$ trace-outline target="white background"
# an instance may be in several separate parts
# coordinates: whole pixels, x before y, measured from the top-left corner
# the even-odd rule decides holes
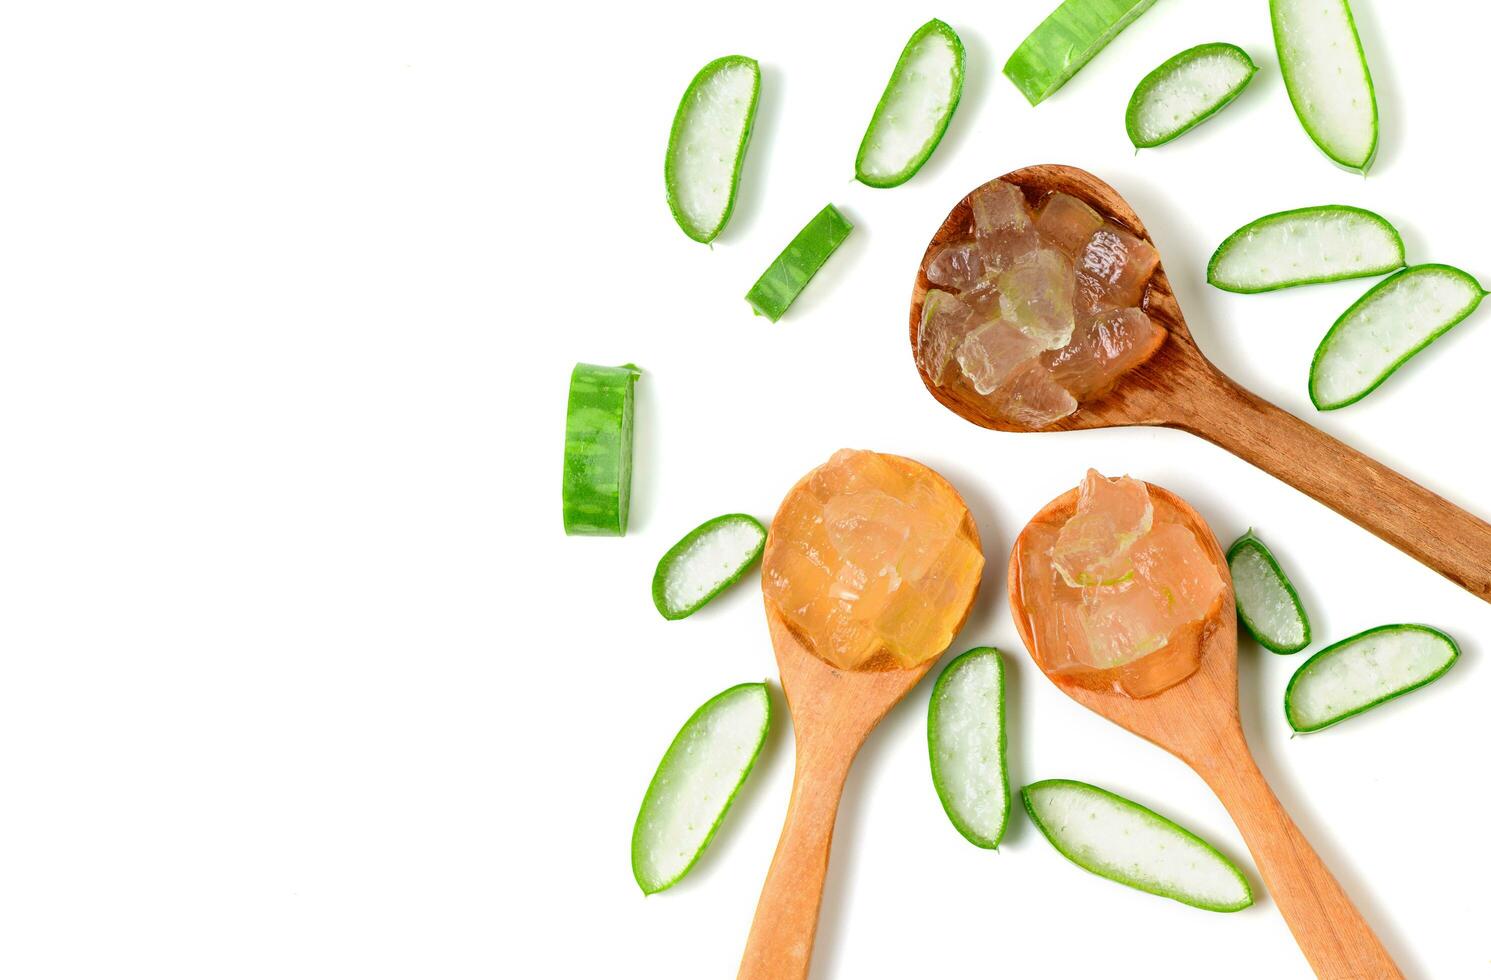
[[[1079,708],[1034,671],[1009,622],[1000,567],[1022,521],[1091,466],[1157,481],[1193,501],[1225,542],[1253,524],[1295,575],[1322,642],[1391,620],[1431,622],[1461,639],[1463,660],[1435,686],[1326,733],[1290,739],[1279,705],[1294,659],[1243,646],[1239,683],[1246,728],[1264,773],[1412,977],[1491,975],[1484,900],[1489,607],[1297,492],[1190,436],[1162,430],[1023,436],[980,431],[941,409],[918,383],[906,341],[907,295],[926,241],[954,200],[983,180],[1036,161],[1078,164],[1110,180],[1145,217],[1201,348],[1244,384],[1481,514],[1491,514],[1484,418],[1487,311],[1465,323],[1359,406],[1321,416],[1304,394],[1314,344],[1365,283],[1233,297],[1203,284],[1205,258],[1227,232],[1264,212],[1329,201],[1372,207],[1399,224],[1413,261],[1448,261],[1490,280],[1480,179],[1486,152],[1484,45],[1491,14],[1461,3],[1355,0],[1383,114],[1381,152],[1366,180],[1335,169],[1308,141],[1288,108],[1263,3],[1160,2],[1057,95],[1033,110],[997,71],[1046,3],[552,5],[518,14],[498,3],[58,3],[11,4],[0,29],[0,972],[10,978],[733,976],[784,809],[793,757],[785,711],[725,827],[687,881],[645,900],[631,878],[627,848],[636,807],[661,752],[695,706],[730,684],[774,675],[756,584],[746,582],[688,621],[664,623],[647,597],[653,562],[686,529],[725,510],[769,515],[794,479],[844,445],[908,454],[947,474],[972,505],[990,558],[982,596],[955,649],[994,643],[1008,652],[1012,783],[1067,776],[1098,782],[1169,813],[1243,863],[1261,899],[1239,915],[1213,915],[1123,889],[1067,865],[1018,813],[998,854],[969,847],[946,822],[928,781],[923,684],[874,733],[847,785],[817,947],[817,976],[1304,977],[1308,972],[1224,810],[1182,764]],[[735,218],[711,250],[676,229],[661,193],[664,141],[679,94],[702,63],[734,51],[761,59],[762,99]],[[558,486],[567,379],[574,361],[641,364],[632,532],[622,540],[563,536]],[[876,191],[849,182],[862,128],[907,35],[933,14],[953,23],[969,49],[964,100],[935,159],[906,187]],[[1121,128],[1126,98],[1142,74],[1182,47],[1220,38],[1244,45],[1263,69],[1231,109],[1173,145],[1134,155]],[[754,318],[739,297],[803,221],[832,200],[857,230],[780,325]]]

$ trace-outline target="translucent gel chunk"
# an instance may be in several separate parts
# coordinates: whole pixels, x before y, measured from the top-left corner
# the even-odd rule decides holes
[[[1081,401],[1104,393],[1114,385],[1122,375],[1150,358],[1164,342],[1167,332],[1136,307],[1080,316],[1071,340],[1064,348],[1047,353],[1043,360],[1055,380]]]
[[[918,365],[934,384],[943,385],[950,383],[958,377],[958,369],[953,357],[959,346],[976,325],[975,311],[955,295],[936,289],[927,291],[922,310],[922,321],[918,333],[916,355]]]
[[[1074,282],[1071,260],[1055,249],[1043,248],[1025,254],[997,278],[1002,315],[1047,350],[1061,348],[1070,341],[1074,328],[1073,296]]]
[[[957,349],[956,358],[963,374],[978,393],[988,396],[997,389],[1020,367],[1040,353],[1041,347],[1012,325],[1002,320],[997,320],[979,327],[968,334]]]
[[[927,267],[927,277],[934,284],[958,292],[975,289],[988,273],[980,248],[975,242],[962,241],[945,244],[934,254]]]
[[[1074,258],[1102,225],[1104,220],[1094,209],[1071,195],[1056,191],[1043,203],[1035,219],[1036,230],[1045,242]]]
[[[1140,306],[1145,286],[1158,265],[1158,254],[1150,245],[1110,222],[1105,222],[1084,246],[1076,261],[1077,302],[1080,310],[1091,312],[1111,307],[1118,308]]]
[[[971,196],[976,239],[988,271],[997,272],[1009,267],[1016,259],[1039,246],[1040,242],[1022,192],[1012,184],[996,180],[981,186]]]
[[[1115,583],[1129,573],[1128,551],[1139,538],[1151,530],[1153,518],[1153,507],[1145,484],[1127,477],[1108,479],[1090,468],[1080,486],[1076,513],[1065,524],[1053,546],[1052,564],[1069,585],[1078,586]]]
[[[990,398],[991,409],[1009,421],[1026,428],[1041,429],[1076,411],[1077,403],[1073,396],[1052,379],[1050,373],[1036,357],[1026,361],[1010,374]]]

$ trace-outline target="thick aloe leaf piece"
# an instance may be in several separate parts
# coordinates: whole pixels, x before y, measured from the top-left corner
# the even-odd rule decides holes
[[[1229,546],[1227,556],[1239,617],[1247,629],[1266,649],[1279,654],[1293,654],[1307,647],[1311,638],[1310,622],[1294,586],[1266,545],[1250,530]]]
[[[1381,275],[1403,267],[1405,260],[1404,244],[1398,230],[1378,213],[1346,205],[1320,205],[1273,213],[1250,222],[1228,236],[1218,247],[1208,263],[1207,281],[1220,289],[1238,293],[1258,293],[1294,286]]]
[[[1394,624],[1368,630],[1323,649],[1311,657],[1295,672],[1286,689],[1284,703],[1286,716],[1295,732],[1304,733],[1320,730],[1424,686],[1442,676],[1458,660],[1459,647],[1447,633],[1422,624]]]
[[[676,620],[691,615],[740,578],[762,553],[767,533],[760,521],[749,515],[736,513],[715,517],[692,530],[666,552],[657,565],[652,584],[652,595],[655,606],[665,619]]]
[[[944,809],[956,829],[970,842],[986,850],[996,848],[1005,830],[1010,807],[1010,792],[1007,779],[1004,698],[1004,671],[1000,652],[991,646],[972,649],[950,662],[941,672],[932,691],[928,714],[928,742],[933,784]]]
[[[1329,158],[1344,168],[1365,173],[1375,157],[1378,141],[1378,111],[1370,72],[1347,0],[1270,0],[1271,21],[1280,67],[1291,103],[1306,133]]]
[[[632,461],[634,385],[641,372],[633,364],[611,367],[580,363],[572,371],[567,412],[562,489],[564,527],[566,534],[620,536],[627,532]]]
[[[1102,788],[1074,780],[1054,779],[1027,785],[1022,791],[1023,804],[1037,827],[1058,852],[1083,869],[1121,884],[1209,911],[1234,912],[1252,905],[1252,891],[1244,874],[1208,842],[1156,812]]]
[[[908,181],[934,153],[960,101],[964,76],[965,50],[957,33],[942,20],[933,19],[916,31],[905,46],[867,128],[856,158],[856,179],[869,186],[888,189]]]
[[[1259,69],[1244,50],[1230,43],[1212,42],[1190,48],[1170,58],[1143,78],[1131,97],[1126,114],[1126,126],[1130,140],[1136,148],[1154,147],[1169,142],[1210,118],[1236,98]]]
[[[710,243],[723,229],[733,210],[740,174],[751,135],[759,95],[760,73],[757,61],[733,54],[711,62],[699,71],[686,90],[673,119],[665,161],[665,182],[668,204],[679,227],[694,241]]]
[[[822,266],[853,230],[853,225],[830,203],[806,225],[777,257],[748,292],[746,298],[756,313],[774,322],[778,321]]]
[[[666,751],[647,790],[635,824],[632,839],[632,863],[635,879],[645,894],[653,894],[672,886],[686,875],[709,844],[758,757],[770,725],[770,696],[764,683],[748,683],[732,687],[710,699],[689,718]]]
[[[1025,39],[1006,62],[1003,71],[1033,106],[1038,104],[1057,90],[1125,28],[1153,5],[1154,0],[1064,0]]]
[[[1310,397],[1317,409],[1332,410],[1350,405],[1372,392],[1410,358],[1475,311],[1486,293],[1472,276],[1457,268],[1439,264],[1422,264],[1403,269],[1374,286],[1341,315],[1319,345],[1313,359],[1310,374]]]

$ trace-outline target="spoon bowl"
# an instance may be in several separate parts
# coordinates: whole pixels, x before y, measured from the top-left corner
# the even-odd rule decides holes
[[[1237,628],[1230,573],[1224,552],[1205,520],[1178,495],[1147,483],[1156,518],[1189,527],[1226,585],[1221,601],[1202,625],[1201,658],[1195,673],[1153,696],[1137,699],[1116,691],[1087,688],[1065,675],[1047,675],[1063,692],[1089,709],[1180,758],[1208,783],[1237,824],[1270,892],[1316,975],[1331,980],[1372,977],[1388,980],[1402,976],[1384,947],[1275,797],[1253,759],[1241,725],[1237,694]],[[1072,489],[1044,506],[1015,540],[1009,564],[1008,585],[1012,616],[1022,641],[1035,658],[1035,612],[1026,606],[1022,559],[1031,545],[1031,524],[1063,524],[1076,510],[1077,490]]]
[[[1161,260],[1146,288],[1142,304],[1146,314],[1169,334],[1152,358],[1125,374],[1108,394],[1081,402],[1075,412],[1040,431],[1089,429],[1131,425],[1164,426],[1187,431],[1215,443],[1328,506],[1484,600],[1491,603],[1491,525],[1237,385],[1210,362],[1196,344],[1182,314]],[[1029,203],[1057,190],[1074,196],[1157,248],[1139,216],[1115,189],[1092,174],[1070,166],[1048,164],[1022,168],[999,178],[1023,189]],[[929,281],[926,270],[941,245],[973,236],[972,191],[956,204],[933,236],[917,272],[910,309],[910,344],[915,351]],[[921,380],[936,399],[964,419],[987,428],[1009,431],[1032,431],[995,415],[965,386],[938,387],[919,365]]]
[[[933,667],[942,651],[913,667],[902,667],[885,652],[868,659],[860,670],[844,670],[830,665],[813,652],[811,641],[792,625],[768,597],[766,604],[767,622],[793,724],[796,753],[794,781],[783,831],[760,897],[739,973],[741,980],[799,980],[808,976],[838,805],[848,771],[860,747],[877,724]],[[954,488],[936,472],[912,460],[882,454],[883,459],[939,482],[964,509],[958,533],[978,549],[980,542],[976,524]],[[782,518],[797,495],[808,493],[809,473],[792,488],[769,528],[768,539],[788,533]],[[978,592],[976,584],[956,613],[952,634],[962,628]]]

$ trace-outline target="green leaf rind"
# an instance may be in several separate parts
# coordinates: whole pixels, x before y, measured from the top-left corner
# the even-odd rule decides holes
[[[661,759],[642,801],[632,835],[631,856],[634,877],[644,894],[650,895],[667,889],[686,876],[708,847],[757,761],[769,730],[772,716],[771,697],[764,682],[748,682],[731,687],[709,699],[695,711],[680,729]],[[682,870],[669,880],[661,882],[644,881],[640,866],[643,856],[641,837],[644,817],[657,794],[675,750],[693,727],[723,701],[747,689],[758,689],[763,703],[763,720],[758,740],[737,781],[719,808],[717,816],[696,850]]]
[[[1285,56],[1281,38],[1281,24],[1277,0],[1269,0],[1270,19],[1280,69],[1291,105],[1302,127],[1315,145],[1333,162],[1347,170],[1365,174],[1375,159],[1380,137],[1378,108],[1371,73],[1348,0],[1340,0],[1356,51],[1365,76],[1367,92],[1371,101],[1372,117],[1372,134],[1370,147],[1363,161],[1344,160],[1325,144],[1322,137],[1301,109],[1301,101],[1307,97],[1298,91],[1298,84],[1295,80],[1291,60]]]
[[[1272,569],[1278,581],[1290,598],[1296,613],[1303,626],[1303,640],[1296,645],[1288,646],[1274,643],[1270,638],[1266,638],[1252,623],[1240,600],[1235,601],[1238,615],[1244,626],[1259,644],[1276,654],[1287,655],[1297,653],[1310,645],[1312,633],[1310,621],[1306,611],[1291,580],[1281,567],[1269,548],[1250,528],[1229,546],[1226,556],[1230,568],[1234,556],[1245,549],[1254,549]]]
[[[1155,0],[1063,0],[1021,43],[1004,65],[1003,72],[1034,107],[1059,89],[1122,31],[1152,6]]]
[[[1249,222],[1227,236],[1212,254],[1207,267],[1207,282],[1214,287],[1230,292],[1242,294],[1255,294],[1303,285],[1327,283],[1386,274],[1404,267],[1406,251],[1401,235],[1394,225],[1378,213],[1362,208],[1345,205],[1318,205],[1287,210],[1268,214]],[[1333,276],[1311,277],[1281,281],[1276,284],[1259,287],[1241,287],[1221,281],[1217,276],[1217,268],[1229,248],[1248,234],[1277,221],[1296,218],[1301,215],[1322,215],[1331,213],[1350,213],[1366,217],[1388,232],[1397,245],[1398,258],[1395,264],[1379,267],[1367,267],[1360,270]]]
[[[767,530],[757,518],[738,512],[711,518],[690,531],[664,554],[656,566],[651,588],[654,605],[664,618],[671,621],[686,618],[701,608],[738,580],[760,557],[764,549]],[[760,540],[753,552],[729,576],[724,576],[712,590],[691,605],[679,608],[669,607],[666,595],[667,578],[673,563],[701,537],[721,525],[747,522],[760,532]]]
[[[567,535],[625,536],[628,522],[631,477],[635,382],[642,372],[631,364],[615,367],[578,363],[572,371],[568,399],[562,484],[563,527]]]
[[[1194,46],[1171,57],[1144,77],[1135,88],[1125,113],[1125,126],[1132,144],[1138,149],[1156,147],[1170,142],[1209,119],[1232,102],[1251,81],[1258,68],[1246,51],[1236,45],[1225,42],[1210,42]],[[1147,97],[1154,87],[1178,68],[1197,58],[1215,54],[1225,54],[1239,60],[1248,67],[1248,72],[1241,80],[1204,111],[1161,138],[1147,141],[1140,135],[1138,116]]]
[[[1313,655],[1295,671],[1287,685],[1284,695],[1284,708],[1286,719],[1297,734],[1304,734],[1320,731],[1423,687],[1443,676],[1459,659],[1460,649],[1456,641],[1442,630],[1423,624],[1388,624],[1363,631],[1325,647]],[[1363,638],[1382,633],[1410,631],[1427,633],[1443,641],[1449,649],[1450,657],[1443,666],[1421,680],[1402,687],[1358,707],[1344,711],[1316,725],[1302,727],[1297,723],[1293,706],[1293,694],[1301,680],[1307,678],[1313,666],[1327,658],[1338,655]]]
[[[781,318],[821,268],[852,232],[854,226],[830,203],[811,219],[773,261],[744,297],[756,312],[774,323]]]
[[[760,67],[754,59],[739,55],[729,55],[711,61],[694,76],[681,99],[671,127],[665,159],[665,186],[667,202],[675,221],[688,237],[703,244],[711,243],[724,228],[732,215],[742,170],[753,128],[760,92]],[[722,68],[738,65],[748,66],[753,76],[753,87],[744,125],[735,155],[727,203],[718,222],[713,228],[696,228],[683,212],[676,195],[675,153],[679,145],[680,135],[687,124],[693,96],[699,87]]]
[[[1346,407],[1359,401],[1382,385],[1404,364],[1474,312],[1487,294],[1474,277],[1459,268],[1439,263],[1424,263],[1403,268],[1374,285],[1348,308],[1334,323],[1321,342],[1312,358],[1309,376],[1309,393],[1312,404],[1320,411],[1330,411]],[[1348,325],[1356,312],[1403,277],[1419,274],[1430,270],[1444,272],[1463,279],[1475,287],[1477,295],[1419,343],[1407,351],[1383,370],[1369,385],[1350,397],[1336,402],[1324,403],[1317,393],[1317,377],[1321,362],[1334,338]]]
[[[878,188],[891,188],[904,183],[917,173],[936,150],[960,102],[965,72],[966,52],[959,36],[953,28],[941,20],[934,18],[915,31],[904,48],[868,124],[856,157],[856,180],[868,186]],[[922,150],[905,168],[895,174],[879,177],[865,173],[864,160],[888,103],[904,80],[904,72],[919,43],[933,32],[946,40],[954,52],[955,65],[951,96],[946,109]]]
[[[1239,911],[1253,905],[1253,894],[1247,878],[1235,864],[1207,841],[1166,817],[1140,804],[1105,789],[1081,781],[1066,779],[1048,779],[1027,785],[1021,789],[1022,802],[1033,823],[1058,853],[1077,866],[1095,875],[1147,893],[1156,895],[1204,910],[1223,913]],[[1209,852],[1237,878],[1247,898],[1244,903],[1232,905],[1216,905],[1198,901],[1182,893],[1128,876],[1122,876],[1092,867],[1065,848],[1058,835],[1045,824],[1032,800],[1032,791],[1052,787],[1099,795],[1137,812],[1144,818],[1179,836],[1190,840]]]
[[[1010,794],[1007,766],[1007,731],[1005,701],[1005,674],[1002,655],[995,647],[976,647],[958,656],[941,671],[934,685],[929,702],[927,727],[930,764],[933,785],[943,809],[956,830],[973,845],[986,849],[996,849],[1007,827],[1010,807]],[[1004,814],[996,831],[991,835],[982,834],[970,826],[957,811],[944,784],[937,757],[938,731],[937,725],[944,686],[963,667],[976,658],[991,657],[996,666],[999,680],[999,709],[1000,727],[998,743],[998,776],[1004,788],[1005,802]]]

